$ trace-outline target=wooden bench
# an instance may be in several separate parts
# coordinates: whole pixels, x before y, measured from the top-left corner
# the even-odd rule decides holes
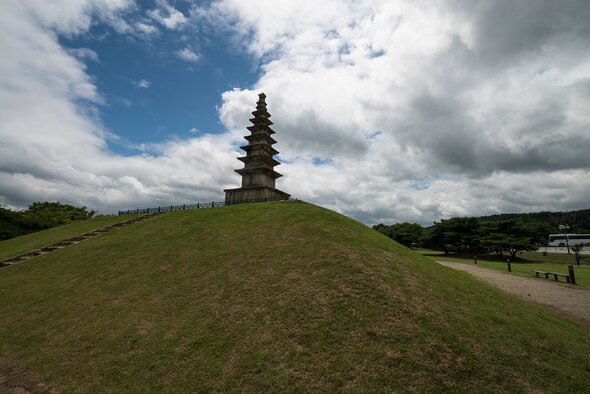
[[[558,281],[558,277],[561,276],[565,278],[567,283],[570,283],[570,276],[566,274],[550,272],[535,270],[531,270],[537,275],[535,276],[540,277],[539,274],[540,274],[544,275],[546,279],[549,279],[549,275],[553,275],[555,281]]]

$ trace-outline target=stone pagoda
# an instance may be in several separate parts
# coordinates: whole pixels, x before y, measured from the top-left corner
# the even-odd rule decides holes
[[[273,123],[268,119],[272,116],[268,113],[265,100],[266,95],[261,93],[255,109],[252,113],[253,117],[250,121],[252,125],[246,128],[252,133],[244,137],[249,143],[240,147],[247,155],[237,158],[244,163],[244,168],[235,170],[242,178],[241,188],[225,189],[225,204],[227,205],[251,202],[279,200],[287,200],[290,195],[275,188],[275,180],[283,175],[274,171],[274,167],[281,164],[272,157],[280,152],[271,147],[277,142],[270,136],[275,133],[270,127]]]

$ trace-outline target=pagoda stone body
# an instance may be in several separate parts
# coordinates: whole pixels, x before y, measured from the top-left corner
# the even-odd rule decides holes
[[[225,205],[262,201],[283,200],[289,199],[290,195],[275,188],[275,180],[283,175],[274,171],[274,167],[281,164],[272,157],[279,152],[271,146],[277,142],[271,136],[274,132],[270,127],[273,123],[268,119],[272,116],[268,113],[265,100],[266,95],[261,93],[255,109],[252,113],[253,117],[250,121],[252,125],[246,128],[252,133],[245,137],[249,144],[240,147],[247,155],[237,158],[244,163],[244,168],[235,171],[242,176],[241,188],[225,189]]]

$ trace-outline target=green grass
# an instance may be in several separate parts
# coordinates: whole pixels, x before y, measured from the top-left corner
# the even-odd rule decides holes
[[[549,252],[545,255],[541,252],[531,252],[525,251],[517,253],[517,257],[527,260],[537,262],[544,262],[557,263],[566,265],[569,264],[576,265],[576,260],[574,254],[560,253],[550,253],[551,248],[548,248]],[[582,254],[580,257],[580,264],[583,265],[590,266],[590,255],[586,254]]]
[[[527,277],[537,278],[533,270],[539,270],[549,272],[554,272],[568,274],[568,264],[573,264],[576,281],[576,285],[572,285],[565,283],[563,277],[559,278],[561,284],[570,287],[590,289],[590,266],[583,264],[589,260],[587,259],[580,260],[582,265],[576,266],[575,257],[557,253],[549,253],[545,256],[537,252],[525,252],[518,255],[518,259],[511,259],[511,274]],[[442,252],[422,249],[416,251],[434,261],[442,261],[459,262],[469,264],[475,264],[473,258],[457,257],[452,254],[446,255]],[[500,259],[496,256],[478,256],[477,265],[485,268],[489,268],[502,271],[508,274],[508,270],[506,260],[509,256],[505,256]],[[543,277],[538,280],[548,280]]]
[[[51,244],[94,230],[108,226],[112,224],[124,221],[138,215],[124,215],[122,216],[107,216],[92,218],[87,220],[59,226],[33,233],[28,234],[7,240],[0,241],[0,261],[2,261]]]
[[[470,275],[442,267],[361,224],[336,213],[302,202],[281,202],[175,212],[164,214],[0,271],[0,365],[12,365],[40,377],[51,386],[65,392],[273,392],[332,391],[361,392],[590,392],[590,342],[589,329],[474,280]]]

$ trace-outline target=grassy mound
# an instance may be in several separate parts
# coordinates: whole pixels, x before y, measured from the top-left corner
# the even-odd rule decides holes
[[[543,391],[586,392],[590,391],[590,341],[587,329],[473,280],[469,275],[447,269],[411,252],[365,226],[336,213],[303,202],[281,202],[168,213],[0,271],[0,363],[41,375],[48,384],[65,392],[226,391],[442,391]]]
[[[0,261],[8,259],[30,251],[36,249],[73,237],[117,223],[122,222],[138,215],[124,215],[122,216],[106,216],[93,218],[36,232],[24,235],[7,240],[0,241]]]

